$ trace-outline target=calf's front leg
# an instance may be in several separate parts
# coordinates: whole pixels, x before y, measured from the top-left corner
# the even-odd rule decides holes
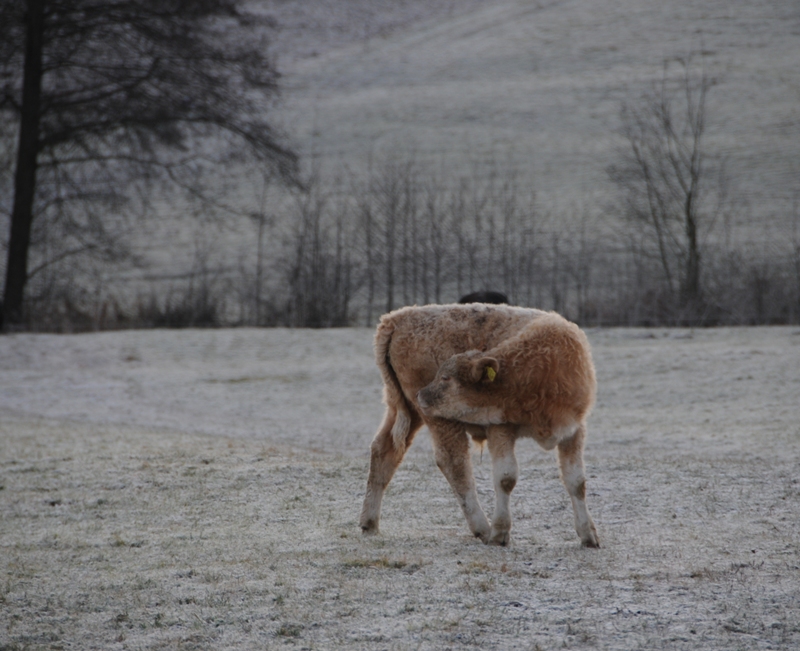
[[[469,453],[470,442],[463,424],[452,421],[438,420],[428,423],[434,447],[436,463],[448,481],[457,498],[472,533],[485,543],[489,541],[491,530],[489,523],[479,504]]]
[[[510,495],[516,484],[518,477],[518,466],[514,451],[516,436],[516,427],[508,425],[490,426],[488,433],[488,447],[492,462],[492,471],[495,496],[495,506],[489,543],[505,546],[509,543],[511,524],[510,505]]]

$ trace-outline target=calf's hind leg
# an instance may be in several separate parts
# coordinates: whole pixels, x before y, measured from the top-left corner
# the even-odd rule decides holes
[[[491,530],[489,523],[479,504],[469,453],[470,440],[462,423],[438,419],[428,423],[434,447],[436,463],[449,482],[458,500],[472,533],[484,542],[489,542]]]
[[[586,430],[585,425],[581,424],[574,435],[570,438],[558,443],[558,453],[562,479],[571,499],[574,513],[576,530],[582,542],[583,546],[596,548],[600,546],[595,526],[586,506],[585,497],[586,488],[583,458],[583,450]]]
[[[511,493],[516,484],[518,476],[518,466],[514,452],[514,448],[516,437],[516,428],[512,426],[491,426],[488,432],[488,447],[492,462],[492,471],[495,496],[495,508],[492,520],[490,543],[504,546],[508,544],[510,535],[511,519],[509,504]]]
[[[397,419],[397,412],[391,408],[387,408],[383,421],[371,444],[371,456],[369,473],[366,492],[360,518],[360,525],[363,533],[377,533],[379,529],[380,512],[383,495],[397,468],[402,460],[416,433],[423,424],[418,414],[410,414],[409,430],[401,450],[396,447],[392,431]]]

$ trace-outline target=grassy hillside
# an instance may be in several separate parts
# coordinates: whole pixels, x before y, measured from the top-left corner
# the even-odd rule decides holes
[[[328,169],[364,169],[371,156],[406,151],[433,166],[467,170],[493,159],[532,178],[541,199],[547,207],[595,203],[605,198],[610,188],[604,171],[621,142],[616,132],[621,101],[637,97],[662,75],[664,59],[695,53],[695,62],[722,81],[709,95],[709,146],[725,156],[739,196],[741,220],[786,212],[790,195],[799,190],[800,78],[797,67],[800,18],[790,3],[768,0],[762,2],[689,0],[665,3],[654,0],[532,2],[502,0],[469,4],[461,12],[444,11],[438,2],[427,19],[418,10],[423,3],[402,3],[410,17],[406,23],[396,17],[386,36],[358,37],[355,29],[349,44],[340,36],[333,48],[286,62],[284,103],[279,115],[305,155],[315,155]],[[295,42],[284,33],[283,47],[309,48],[295,20]],[[320,3],[304,3],[310,13]]]

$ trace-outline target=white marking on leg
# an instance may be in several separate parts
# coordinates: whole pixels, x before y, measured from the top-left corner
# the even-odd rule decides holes
[[[488,541],[490,530],[490,525],[479,503],[476,489],[474,483],[464,495],[456,495],[461,506],[469,527],[473,534],[484,542]]]
[[[574,435],[581,438],[573,442],[568,440],[564,441],[564,446],[559,448],[559,459],[562,478],[571,500],[574,514],[576,532],[585,546],[592,547],[599,547],[596,529],[585,502],[585,493],[586,487],[582,451],[584,432],[581,428]]]
[[[586,536],[591,524],[591,519],[589,515],[585,500],[585,488],[585,477],[583,469],[578,464],[565,464],[565,469],[563,475],[564,482],[572,502],[575,519],[575,528],[582,541]]]
[[[510,502],[510,494],[516,484],[518,473],[518,466],[512,450],[510,455],[493,460],[493,479],[495,494],[495,509],[492,522],[492,531],[490,542],[495,544],[506,545],[509,541],[511,525]]]
[[[514,451],[516,428],[508,426],[491,428],[488,438],[489,450],[492,457],[492,470],[495,495],[495,508],[492,520],[492,527],[490,542],[494,544],[505,545],[509,543],[511,525],[510,502],[510,495],[516,484],[518,477],[518,466]]]
[[[376,485],[369,485],[364,500],[360,520],[360,526],[365,533],[378,533],[379,527],[380,512],[384,490]]]

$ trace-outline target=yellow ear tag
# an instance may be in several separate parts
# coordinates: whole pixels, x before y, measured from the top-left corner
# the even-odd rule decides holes
[[[489,366],[485,367],[485,373],[487,378],[489,382],[493,382],[495,379],[497,374],[493,367]]]

